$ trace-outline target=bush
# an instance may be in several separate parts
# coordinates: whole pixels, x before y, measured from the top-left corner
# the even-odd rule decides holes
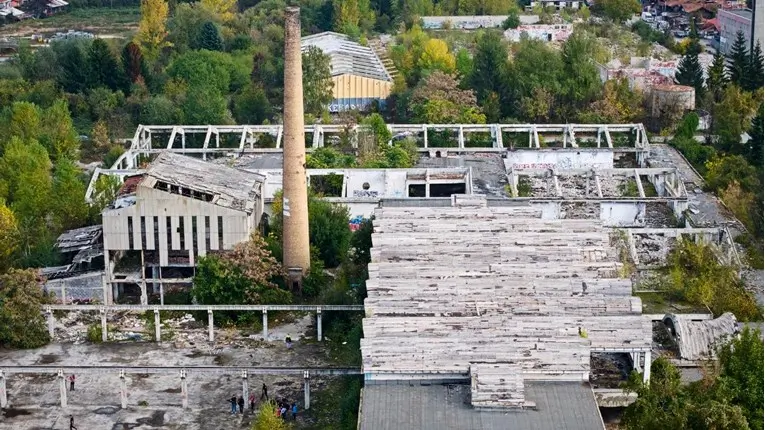
[[[50,297],[46,296],[38,282],[36,270],[30,269],[24,270],[12,269],[0,277],[0,325],[0,345],[5,347],[25,349],[40,347],[48,343],[50,338],[41,310],[42,304],[50,302]]]
[[[88,326],[87,333],[86,337],[89,342],[94,343],[103,343],[102,332],[102,328],[100,323],[95,323]]]

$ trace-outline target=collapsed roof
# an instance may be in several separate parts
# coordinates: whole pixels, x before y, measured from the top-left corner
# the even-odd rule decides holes
[[[392,80],[381,61],[372,49],[350,40],[346,35],[333,32],[325,32],[301,38],[303,52],[312,46],[319,48],[322,52],[330,57],[331,71],[332,76],[337,76],[345,74],[349,74],[391,82]]]

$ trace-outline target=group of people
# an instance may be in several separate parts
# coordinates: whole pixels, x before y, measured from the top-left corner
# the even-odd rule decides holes
[[[288,419],[288,414],[291,413],[293,420],[296,420],[298,409],[297,404],[293,402],[291,405],[286,400],[280,399],[276,401],[276,416],[286,420]],[[231,414],[237,414],[237,409],[240,414],[244,414],[245,399],[241,396],[234,394],[229,400],[231,407]],[[256,397],[254,393],[251,392],[248,397],[249,406],[251,411],[255,410]],[[268,391],[265,382],[262,386],[262,390],[260,400],[269,400]]]

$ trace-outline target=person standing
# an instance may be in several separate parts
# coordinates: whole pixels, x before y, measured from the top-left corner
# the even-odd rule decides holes
[[[285,339],[286,346],[288,349],[291,348],[292,344],[292,340],[290,335],[288,333]]]
[[[293,421],[296,421],[296,416],[298,411],[297,404],[295,403],[293,403],[291,408],[292,416]]]
[[[254,393],[250,392],[248,400],[250,405],[250,410],[253,411],[254,411],[255,407],[255,397]]]
[[[77,430],[77,428],[74,424],[74,419],[73,415],[70,415],[70,417],[69,430]]]
[[[232,396],[229,400],[231,407],[231,414],[236,414],[237,402],[237,400],[236,395],[232,395]]]
[[[270,399],[268,397],[267,387],[265,383],[263,383],[262,388],[262,393],[260,398],[262,401],[265,397],[266,400]]]
[[[287,410],[285,406],[283,404],[281,407],[280,413],[283,420],[286,421],[287,419]]]
[[[76,376],[73,374],[69,376],[70,387],[70,391],[74,391],[75,389],[75,382]]]
[[[243,397],[241,396],[239,396],[237,400],[237,403],[239,407],[239,411],[241,415],[242,414],[244,413],[244,406],[245,402]]]

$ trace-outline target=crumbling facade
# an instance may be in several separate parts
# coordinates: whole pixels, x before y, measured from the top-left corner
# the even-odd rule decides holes
[[[154,292],[160,293],[165,285],[177,286],[190,285],[196,260],[211,251],[232,249],[235,244],[245,241],[258,226],[263,210],[261,191],[263,176],[171,153],[162,153],[144,173],[129,177],[123,184],[114,203],[102,213],[107,290],[115,301],[128,287],[134,295],[140,295],[141,304],[147,304],[147,284],[153,286]]]

